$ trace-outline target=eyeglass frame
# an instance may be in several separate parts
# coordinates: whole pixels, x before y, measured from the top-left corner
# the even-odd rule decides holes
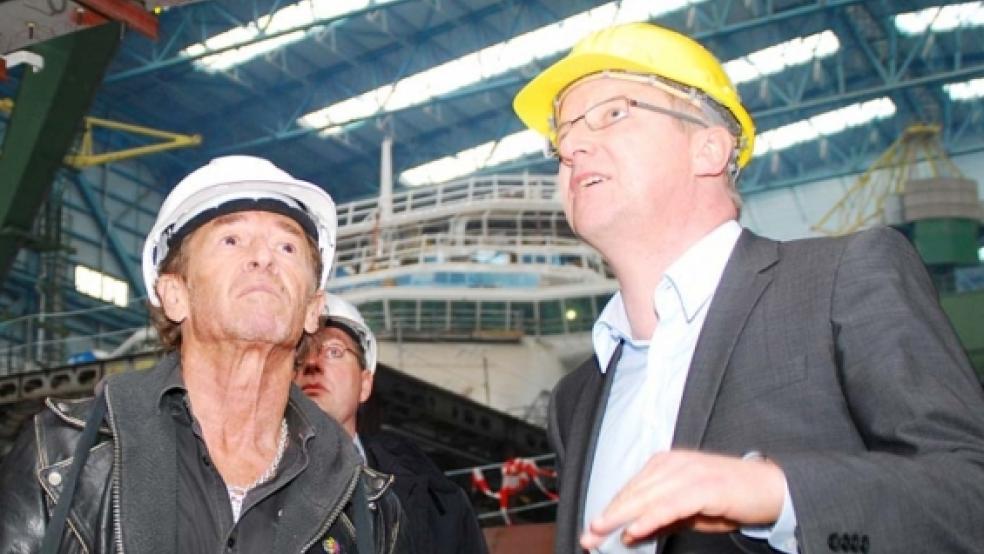
[[[326,345],[322,344],[318,346],[317,357],[320,358],[324,358],[329,364],[333,364],[344,358],[344,353],[348,352],[354,355],[360,366],[363,371],[367,370],[366,367],[366,362],[363,354],[353,348],[337,343],[331,343]],[[330,350],[342,350],[341,354],[337,356],[323,355]]]
[[[612,126],[629,118],[631,114],[630,108],[640,108],[652,112],[672,117],[707,128],[711,125],[697,116],[680,111],[655,105],[623,95],[617,95],[599,102],[586,109],[581,115],[558,125],[552,133],[554,139],[548,139],[544,151],[545,156],[563,161],[559,153],[560,143],[576,123],[583,120],[590,131],[598,131]],[[619,99],[624,102],[626,109],[626,115],[607,123],[593,127],[588,118],[588,114],[596,110],[596,109]],[[562,133],[560,129],[567,129]]]

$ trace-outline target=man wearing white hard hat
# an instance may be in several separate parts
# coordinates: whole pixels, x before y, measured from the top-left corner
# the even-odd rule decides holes
[[[360,405],[370,398],[377,364],[378,348],[375,337],[356,307],[338,295],[327,293],[319,331],[303,339],[298,356],[295,383],[327,414],[339,422],[352,439],[360,454],[369,467],[393,476],[392,487],[399,499],[408,521],[407,534],[416,552],[434,554],[483,554],[487,548],[475,514],[463,490],[445,477],[432,461],[413,443],[401,437],[382,433],[364,436],[358,433],[358,413]]]
[[[740,227],[738,177],[754,153],[755,126],[720,61],[693,39],[661,26],[634,22],[591,33],[518,92],[513,105],[522,122],[543,135],[559,161],[558,188],[568,222],[574,231],[606,257],[621,288],[602,311],[592,333],[594,356],[559,382],[552,397],[549,435],[558,457],[560,482],[556,552],[650,553],[705,552],[974,552],[984,544],[984,395],[916,252],[901,234],[883,227],[835,239],[774,242]]]
[[[265,159],[246,156],[218,157],[177,184],[163,203],[143,250],[143,273],[153,319],[168,354],[152,369],[109,376],[96,399],[52,402],[28,425],[0,469],[0,551],[7,552],[263,552],[403,552],[402,513],[385,477],[364,468],[346,433],[292,385],[295,350],[304,332],[316,331],[323,300],[322,290],[332,262],[336,229],[335,206],[325,190],[294,178]]]

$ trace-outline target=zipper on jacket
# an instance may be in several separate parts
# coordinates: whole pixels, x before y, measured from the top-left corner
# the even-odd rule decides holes
[[[361,467],[357,467],[353,478],[350,482],[342,498],[331,513],[328,518],[322,525],[312,539],[302,547],[300,554],[306,553],[323,535],[327,533],[331,526],[335,521],[344,509],[345,505],[349,502],[354,492],[358,480],[361,476]]]
[[[110,428],[113,435],[114,460],[112,473],[114,530],[114,539],[116,543],[118,554],[124,554],[122,535],[121,512],[119,476],[121,461],[121,449],[119,443],[119,434],[110,399],[110,387],[106,386],[104,393],[104,400],[107,405],[107,413],[109,420]]]

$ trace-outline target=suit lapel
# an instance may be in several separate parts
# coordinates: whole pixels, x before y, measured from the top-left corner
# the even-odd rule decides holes
[[[778,245],[773,241],[761,238],[746,230],[739,238],[715,293],[695,350],[685,386],[673,439],[673,447],[698,448],[701,444],[727,364],[736,343],[752,310],[773,278],[769,270],[778,260]]]
[[[572,474],[570,483],[576,483],[578,499],[574,529],[577,531],[574,536],[578,536],[583,525],[585,504],[597,443],[616,369],[624,343],[620,342],[609,362],[604,375],[601,387],[585,387],[577,404],[570,433],[571,441],[569,449],[570,459],[565,462],[565,472],[570,470]]]

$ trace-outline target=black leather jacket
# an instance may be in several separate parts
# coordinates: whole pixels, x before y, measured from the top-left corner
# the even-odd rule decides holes
[[[176,533],[175,490],[174,440],[173,417],[162,412],[156,398],[165,375],[177,367],[176,356],[170,356],[151,371],[116,374],[105,383],[108,414],[96,445],[92,449],[80,478],[59,553],[173,553]],[[393,477],[362,467],[347,435],[293,386],[289,401],[313,431],[306,441],[309,465],[283,489],[287,509],[277,521],[278,553],[324,552],[324,541],[331,537],[342,552],[356,552],[350,501],[358,477],[363,479],[369,500],[378,554],[411,552],[404,530],[405,517],[391,489]],[[55,401],[48,399],[46,408],[27,424],[0,468],[0,553],[37,553],[48,521],[61,493],[91,400]]]

